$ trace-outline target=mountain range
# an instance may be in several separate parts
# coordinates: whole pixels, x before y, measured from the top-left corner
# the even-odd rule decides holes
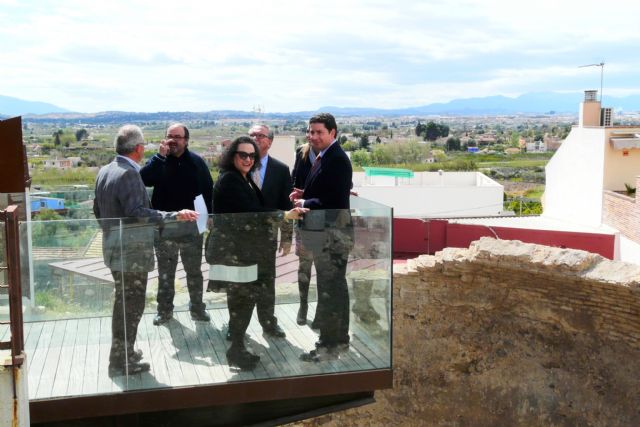
[[[65,113],[70,111],[49,103],[25,100],[7,96],[0,95],[0,115],[10,116],[27,115],[33,114],[34,115],[54,113]]]
[[[384,109],[360,107],[346,107],[326,106],[314,111],[305,111],[286,113],[268,113],[263,116],[272,118],[289,117],[306,117],[318,111],[328,111],[338,116],[395,116],[418,115],[443,115],[466,116],[557,113],[568,113],[577,114],[579,104],[583,98],[582,93],[528,93],[514,98],[503,96],[497,96],[457,99],[444,103],[435,103],[421,106],[393,109]],[[181,117],[185,119],[216,119],[226,117],[248,118],[256,115],[250,111],[222,110],[204,112],[164,112],[148,113],[130,112],[72,113],[68,110],[49,103],[29,101],[0,95],[0,115],[7,116],[23,115],[33,120],[61,120],[74,118],[98,121],[113,118],[121,119],[125,116],[133,116],[140,120],[154,119],[160,120],[166,117],[170,120]],[[640,111],[640,95],[631,95],[624,97],[615,97],[605,96],[603,105],[624,111]]]

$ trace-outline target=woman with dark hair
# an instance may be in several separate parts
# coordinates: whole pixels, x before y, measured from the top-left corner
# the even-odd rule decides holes
[[[239,137],[234,140],[223,154],[219,164],[221,173],[213,188],[213,225],[206,249],[206,258],[210,266],[210,287],[226,287],[229,313],[229,334],[231,345],[227,352],[228,364],[246,371],[254,369],[260,358],[247,350],[244,343],[244,337],[256,303],[257,290],[263,280],[268,280],[264,273],[268,272],[267,263],[274,263],[266,248],[274,237],[272,231],[272,221],[282,221],[283,212],[265,208],[261,192],[251,178],[251,173],[260,166],[258,148],[250,137]],[[298,219],[309,209],[295,208],[284,213],[285,219]]]

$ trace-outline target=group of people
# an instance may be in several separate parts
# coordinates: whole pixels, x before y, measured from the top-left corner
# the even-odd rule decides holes
[[[103,252],[105,264],[111,269],[115,284],[109,375],[133,374],[148,371],[150,367],[134,344],[138,326],[144,310],[148,273],[154,269],[154,247],[158,265],[157,313],[153,325],[162,325],[173,317],[176,267],[180,256],[186,273],[190,314],[194,321],[210,321],[203,298],[204,281],[201,269],[203,246],[209,267],[208,290],[226,290],[229,315],[227,338],[231,343],[227,353],[228,365],[245,370],[253,370],[261,358],[246,349],[245,336],[254,308],[265,334],[277,338],[286,336],[275,315],[275,262],[278,251],[285,256],[290,252],[295,227],[296,251],[300,261],[298,276],[300,299],[297,324],[306,324],[311,266],[316,263],[318,302],[312,327],[321,330],[315,349],[301,355],[301,360],[318,362],[334,356],[349,346],[349,298],[346,280],[347,259],[353,243],[353,233],[349,211],[349,198],[352,179],[351,162],[336,141],[337,125],[332,114],[320,113],[309,120],[306,143],[297,150],[293,172],[283,163],[268,155],[274,136],[266,125],[254,125],[247,136],[238,137],[226,148],[219,161],[220,174],[215,184],[203,159],[189,150],[189,130],[181,123],[169,126],[156,154],[141,168],[145,143],[141,129],[133,124],[120,127],[114,143],[117,155],[113,162],[101,168],[96,181],[94,212],[103,230]],[[206,244],[195,222],[198,216],[193,203],[201,195],[209,211],[215,214]],[[151,201],[147,195],[146,187],[153,187]]]

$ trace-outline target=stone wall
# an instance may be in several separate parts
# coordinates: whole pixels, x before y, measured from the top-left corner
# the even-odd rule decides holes
[[[376,392],[375,404],[305,421],[302,425],[361,426],[367,425],[440,426],[588,426],[623,426],[640,425],[640,266],[607,260],[587,252],[483,238],[468,249],[449,248],[432,256],[420,256],[394,272],[394,335],[393,339],[394,389]]]

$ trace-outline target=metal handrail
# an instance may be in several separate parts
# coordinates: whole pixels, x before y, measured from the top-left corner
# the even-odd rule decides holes
[[[6,366],[20,367],[24,362],[24,344],[23,327],[22,304],[22,294],[20,276],[19,243],[19,229],[18,206],[12,205],[5,210],[0,212],[0,220],[4,220],[5,230],[6,266],[2,269],[8,271],[8,284],[4,286],[8,289],[9,303],[9,323],[11,334],[10,340],[0,342],[0,349],[11,349],[11,359],[6,361],[0,361]]]

